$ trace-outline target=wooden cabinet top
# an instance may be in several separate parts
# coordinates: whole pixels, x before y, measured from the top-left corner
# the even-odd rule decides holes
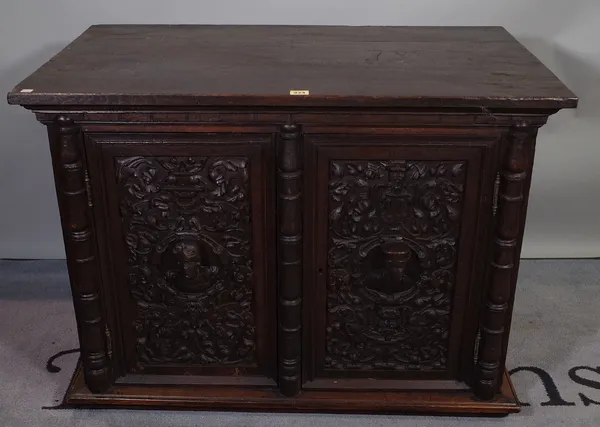
[[[285,26],[100,25],[93,26],[9,93],[9,103],[35,107],[55,105],[74,106],[84,105],[159,106],[229,105],[234,106],[371,106],[409,108],[439,108],[556,109],[576,106],[577,98],[561,81],[502,27],[375,27]],[[309,91],[309,95],[290,96],[290,91]]]

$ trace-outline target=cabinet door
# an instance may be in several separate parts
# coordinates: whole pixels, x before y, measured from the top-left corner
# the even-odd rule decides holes
[[[306,252],[303,368],[304,388],[344,389],[465,388],[473,369],[479,305],[484,273],[487,233],[492,210],[498,135],[450,131],[448,136],[439,136],[444,130],[423,130],[423,134],[369,135],[305,135],[308,195],[306,222]]]
[[[272,165],[273,147],[271,135],[238,136],[222,134],[153,135],[89,134],[85,140],[90,159],[98,159],[89,169],[94,189],[95,210],[99,233],[107,308],[111,314],[113,351],[121,383],[192,384],[274,386],[276,377],[276,322],[273,243],[276,237],[265,219],[274,212]]]

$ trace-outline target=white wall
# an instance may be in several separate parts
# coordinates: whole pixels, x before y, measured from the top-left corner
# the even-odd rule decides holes
[[[354,25],[503,25],[566,83],[582,99],[577,111],[564,111],[552,117],[540,133],[523,257],[600,257],[600,1],[596,0],[306,0],[299,1],[273,0],[228,0],[212,1],[190,0],[0,0],[0,91],[5,93],[93,23],[323,24]],[[0,258],[59,258],[64,257],[45,131],[29,111],[0,101]]]

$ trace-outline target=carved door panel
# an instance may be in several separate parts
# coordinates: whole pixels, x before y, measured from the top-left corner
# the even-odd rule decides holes
[[[274,171],[272,164],[273,148],[271,135],[168,135],[134,136],[114,135],[87,135],[86,142],[87,150],[94,150],[99,161],[90,168],[93,187],[103,192],[93,196],[104,211],[95,210],[99,227],[106,227],[108,237],[100,241],[104,271],[111,271],[113,276],[104,278],[107,294],[116,296],[113,300],[107,298],[108,310],[112,313],[113,353],[122,383],[193,383],[204,384],[272,386],[276,384],[276,322],[273,244],[275,237],[265,220],[275,210],[272,186]]]
[[[486,254],[485,238],[492,210],[498,135],[471,135],[467,131],[446,137],[438,135],[306,135],[307,190],[315,195],[307,202],[306,245],[317,250],[306,253],[303,372],[304,388],[466,388],[473,370],[473,355]],[[410,380],[432,380],[417,383]]]

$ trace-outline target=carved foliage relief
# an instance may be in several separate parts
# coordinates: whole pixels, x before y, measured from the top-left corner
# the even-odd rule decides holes
[[[330,174],[328,194],[329,216],[326,335],[325,370],[444,370],[447,364],[452,290],[455,283],[455,270],[466,169],[465,162],[431,161],[359,161],[335,160],[330,162]]]
[[[252,308],[251,214],[249,196],[249,166],[247,158],[183,157],[136,157],[116,158],[117,177],[122,225],[126,241],[129,291],[135,304],[134,327],[136,349],[140,364],[186,363],[206,365],[217,364],[255,366],[255,325]]]

